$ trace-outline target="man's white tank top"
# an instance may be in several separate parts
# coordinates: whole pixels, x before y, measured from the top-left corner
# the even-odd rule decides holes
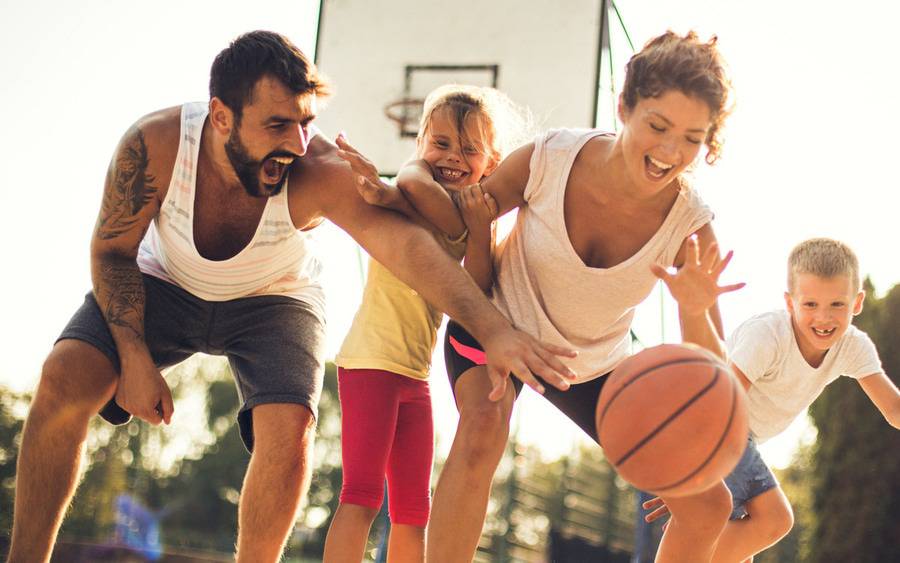
[[[224,301],[243,297],[265,295],[282,295],[306,302],[323,319],[325,309],[323,288],[320,282],[321,264],[313,249],[315,243],[310,234],[295,229],[288,207],[288,180],[280,193],[268,199],[255,233],[249,244],[233,257],[220,261],[208,260],[200,255],[194,243],[193,226],[197,166],[201,135],[208,112],[207,103],[188,103],[181,107],[181,138],[169,188],[158,215],[151,224],[140,246],[137,261],[142,272],[179,286],[197,297],[209,301]]]
[[[642,248],[625,261],[608,268],[587,267],[572,246],[566,227],[564,213],[564,198],[569,175],[576,157],[584,145],[592,138],[606,133],[594,130],[550,130],[536,138],[530,164],[530,175],[524,191],[525,205],[520,207],[514,229],[499,246],[495,258],[494,302],[514,326],[547,343],[568,347],[579,351],[578,358],[562,360],[576,373],[579,383],[607,373],[628,356],[630,349],[629,333],[636,306],[648,296],[658,281],[650,269],[652,263],[671,266],[685,238],[711,220],[712,213],[693,189],[684,188],[659,229]]]

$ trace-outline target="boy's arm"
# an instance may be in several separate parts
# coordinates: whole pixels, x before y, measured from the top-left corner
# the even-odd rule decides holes
[[[735,362],[730,362],[729,365],[730,368],[737,378],[742,385],[745,391],[749,391],[750,387],[752,386],[752,382],[750,380],[739,367],[733,363]]]
[[[730,261],[732,253],[728,253],[723,260],[719,258],[717,241],[710,225],[706,224],[693,235],[685,240],[679,253],[683,258],[677,273],[671,274],[663,267],[657,264],[650,267],[653,273],[667,285],[673,297],[677,301],[683,341],[696,344],[712,352],[723,359],[726,357],[721,319],[717,305],[718,296],[724,293],[734,291],[743,287],[744,283],[719,286],[718,279]]]
[[[900,429],[900,392],[897,387],[886,374],[882,372],[859,378],[858,381],[863,390],[891,426]]]
[[[460,191],[459,198],[460,208],[468,230],[464,266],[466,270],[476,283],[485,293],[490,294],[493,270],[492,253],[494,246],[494,234],[493,221],[498,211],[496,202],[491,196],[484,193],[479,184],[466,187]]]

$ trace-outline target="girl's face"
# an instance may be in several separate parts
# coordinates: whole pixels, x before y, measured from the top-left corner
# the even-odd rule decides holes
[[[457,190],[481,180],[483,176],[490,174],[497,165],[490,155],[490,150],[483,138],[480,113],[472,112],[466,116],[464,126],[465,131],[458,131],[456,117],[449,108],[437,108],[431,115],[425,133],[417,140],[418,156],[429,164],[433,171],[435,180],[449,190]]]
[[[669,90],[656,98],[640,98],[633,108],[628,109],[620,99],[619,116],[624,125],[621,135],[626,171],[636,186],[650,195],[657,193],[668,185],[695,160],[711,126],[711,111],[707,104],[699,98],[690,97],[677,90]]]

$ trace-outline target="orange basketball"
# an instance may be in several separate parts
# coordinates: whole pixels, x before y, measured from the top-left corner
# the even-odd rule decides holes
[[[625,360],[611,373],[600,394],[596,412],[597,432],[606,457],[622,477],[639,489],[659,495],[674,497],[690,495],[707,489],[724,477],[735,467],[747,444],[748,430],[746,398],[739,382],[728,367],[714,355],[696,346],[666,344],[647,349]]]

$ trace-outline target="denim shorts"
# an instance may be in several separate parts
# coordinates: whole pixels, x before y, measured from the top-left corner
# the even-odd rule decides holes
[[[248,450],[252,452],[253,440],[251,411],[256,405],[276,403],[291,403],[303,405],[316,415],[323,382],[326,338],[324,321],[304,302],[285,296],[254,296],[219,302],[205,301],[173,284],[145,274],[143,278],[146,299],[144,319],[145,341],[158,368],[162,369],[177,364],[197,352],[227,357],[234,375],[241,405],[238,415],[241,437]],[[77,339],[93,345],[108,357],[117,372],[120,366],[115,343],[100,309],[92,293],[88,293],[83,303],[57,339]],[[101,417],[113,424],[124,424],[132,417],[112,400],[100,412]]]
[[[761,494],[778,486],[777,480],[760,456],[754,440],[750,437],[745,451],[734,470],[725,479],[725,483],[732,495],[733,509],[730,519],[737,520],[747,516],[746,503]]]

